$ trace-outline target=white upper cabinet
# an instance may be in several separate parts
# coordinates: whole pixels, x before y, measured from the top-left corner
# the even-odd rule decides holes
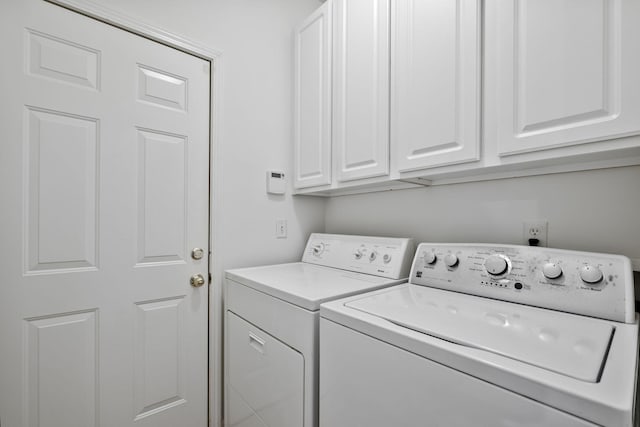
[[[336,180],[340,182],[387,175],[389,171],[389,0],[335,0],[334,7],[333,58],[334,62],[333,85],[333,130],[334,160]]]
[[[486,46],[486,60],[495,74],[491,76],[495,86],[496,118],[487,123],[497,140],[497,155],[505,156],[567,146],[574,146],[600,140],[640,133],[640,0],[514,0],[494,2],[487,16],[487,27],[495,31],[496,38]],[[584,145],[575,152],[583,152],[589,149]]]
[[[396,185],[429,185],[498,176],[515,176],[640,164],[640,0],[329,0],[298,28],[296,40],[296,99],[295,186],[299,193],[338,194],[392,188]]]
[[[295,34],[295,79],[294,184],[295,189],[331,184],[331,2],[327,1],[297,28]]]
[[[394,0],[392,4],[391,23],[392,66],[391,71],[391,149],[392,171],[404,172],[470,161],[479,160],[480,145],[481,29],[480,0]]]

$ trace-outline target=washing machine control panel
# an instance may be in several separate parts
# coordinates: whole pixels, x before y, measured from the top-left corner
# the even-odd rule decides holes
[[[413,239],[342,235],[322,234],[317,233],[310,236],[303,257],[302,261],[320,265],[395,279],[407,278],[415,250]]]
[[[441,244],[423,243],[418,246],[411,271],[411,283],[562,311],[630,323],[634,322],[635,306],[632,266],[630,260],[624,256],[525,246],[505,245]]]

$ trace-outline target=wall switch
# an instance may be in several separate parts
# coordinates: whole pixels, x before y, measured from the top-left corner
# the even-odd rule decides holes
[[[280,220],[276,220],[276,238],[287,238],[287,223],[286,219],[278,219]]]
[[[525,221],[523,224],[523,245],[535,246],[548,247],[548,221]]]

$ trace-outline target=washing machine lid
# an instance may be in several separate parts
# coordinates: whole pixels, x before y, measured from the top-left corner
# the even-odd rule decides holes
[[[612,337],[614,329],[610,323],[597,319],[553,311],[416,285],[408,285],[381,292],[348,302],[345,306],[382,318],[400,326],[461,345],[491,352],[584,381],[598,382]]]
[[[406,282],[406,279],[397,280],[306,263],[305,262],[291,263],[230,270],[226,271],[226,278],[250,287],[308,310],[317,311],[322,303],[336,299],[374,290],[400,283]]]

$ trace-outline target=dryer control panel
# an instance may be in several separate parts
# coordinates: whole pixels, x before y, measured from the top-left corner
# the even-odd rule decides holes
[[[635,303],[632,268],[630,260],[626,256],[573,251],[548,248],[510,245],[494,245],[421,243],[416,252],[411,272],[410,283],[573,313],[633,324],[635,316]]]
[[[408,278],[411,263],[415,250],[414,239],[326,234],[313,233],[309,238],[302,260],[304,262],[394,279]]]

